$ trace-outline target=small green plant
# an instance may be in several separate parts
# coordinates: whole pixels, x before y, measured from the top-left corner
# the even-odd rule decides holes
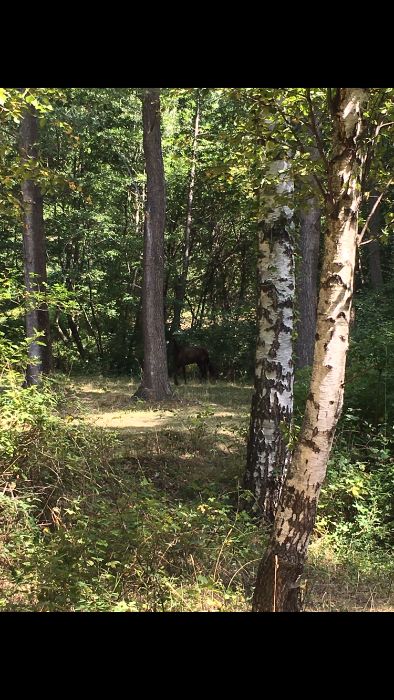
[[[207,408],[198,412],[193,416],[189,420],[189,433],[193,447],[197,449],[201,443],[202,439],[207,436],[208,432],[208,425],[207,418],[212,417],[215,413],[214,409],[207,407]]]

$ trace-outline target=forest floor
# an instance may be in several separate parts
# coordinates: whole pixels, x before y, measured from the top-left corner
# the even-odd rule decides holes
[[[195,380],[175,388],[176,400],[153,408],[141,402],[130,402],[136,386],[125,379],[89,378],[72,378],[74,407],[68,421],[116,433],[118,439],[114,445],[113,461],[117,463],[118,478],[132,473],[152,489],[149,498],[155,493],[163,493],[170,507],[189,513],[211,513],[212,528],[222,540],[216,543],[217,548],[213,564],[204,565],[204,556],[199,560],[199,537],[202,550],[207,545],[204,519],[195,521],[194,538],[189,545],[190,583],[184,578],[180,586],[170,578],[164,582],[171,590],[171,605],[162,609],[198,611],[245,611],[250,609],[250,599],[259,558],[263,550],[264,534],[256,525],[249,523],[246,534],[233,524],[226,530],[220,518],[228,515],[228,510],[213,509],[214,500],[230,494],[238,517],[236,498],[245,464],[245,446],[252,388],[249,384],[221,382],[201,384]],[[394,611],[394,590],[384,567],[380,570],[373,557],[363,556],[350,546],[345,554],[337,550],[333,537],[321,532],[311,542],[306,573],[305,596],[305,610],[310,611]],[[234,571],[226,563],[230,544],[235,552],[237,547],[244,548],[245,556]],[[235,593],[231,592],[231,583],[236,575],[240,583]],[[177,547],[176,538],[167,547]],[[185,525],[192,528],[185,515]],[[226,584],[218,586],[220,577]],[[243,561],[253,556],[252,561]]]

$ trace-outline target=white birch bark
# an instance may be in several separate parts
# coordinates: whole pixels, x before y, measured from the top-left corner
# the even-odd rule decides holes
[[[257,610],[300,610],[299,579],[302,573],[308,545],[315,521],[318,498],[325,475],[336,426],[342,407],[355,263],[358,212],[361,198],[361,158],[357,148],[362,122],[362,109],[368,95],[367,90],[358,88],[339,88],[334,122],[333,151],[329,166],[328,181],[329,194],[326,206],[327,232],[318,306],[315,349],[310,390],[302,430],[285,483],[276,515],[272,539],[259,570],[252,609]]]
[[[293,405],[293,372],[292,349],[294,280],[293,248],[291,231],[293,211],[290,207],[293,185],[289,163],[280,159],[271,164],[268,175],[277,182],[260,193],[261,219],[258,235],[258,324],[255,371],[255,382],[248,444],[247,465],[244,484],[255,496],[256,506],[268,520],[273,520],[289,454],[283,428],[291,425]]]

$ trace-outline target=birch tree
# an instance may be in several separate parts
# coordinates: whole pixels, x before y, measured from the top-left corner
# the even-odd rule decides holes
[[[360,139],[363,109],[368,97],[368,90],[363,88],[337,88],[332,104],[333,124],[332,148],[328,168],[328,192],[326,202],[327,229],[318,305],[315,349],[310,389],[302,429],[283,488],[270,542],[259,568],[253,600],[253,611],[297,611],[301,610],[300,578],[303,572],[310,536],[314,526],[319,495],[324,480],[335,431],[342,407],[352,299],[357,238],[358,213],[361,199],[361,158]]]
[[[292,346],[294,279],[293,246],[291,229],[293,210],[288,206],[293,188],[289,163],[285,160],[276,160],[269,167],[269,177],[276,182],[260,192],[261,218],[258,230],[258,282],[257,337],[254,386],[247,452],[247,463],[243,485],[254,494],[258,509],[268,521],[273,521],[284,474],[289,457],[289,452],[283,426],[290,427],[293,409],[293,375]],[[278,196],[282,201],[278,207]]]

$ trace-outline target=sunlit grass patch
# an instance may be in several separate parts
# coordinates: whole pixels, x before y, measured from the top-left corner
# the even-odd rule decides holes
[[[246,456],[246,437],[249,419],[251,387],[220,382],[208,386],[197,382],[179,387],[175,403],[155,406],[130,400],[137,386],[126,379],[88,378],[75,380],[62,395],[59,413],[43,412],[24,442],[14,445],[14,457],[9,463],[3,498],[0,556],[0,606],[2,610],[135,611],[250,611],[254,581],[269,533],[241,509],[242,480]],[[328,531],[324,507],[309,550],[305,594],[306,610],[393,610],[394,605],[391,587],[393,568],[388,552],[372,543],[364,548],[349,538],[346,528]]]

